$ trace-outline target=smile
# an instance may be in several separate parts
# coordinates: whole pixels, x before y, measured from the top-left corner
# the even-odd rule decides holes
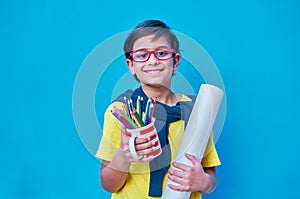
[[[163,69],[157,69],[153,70],[144,70],[145,73],[151,74],[155,74],[159,73],[163,71]]]

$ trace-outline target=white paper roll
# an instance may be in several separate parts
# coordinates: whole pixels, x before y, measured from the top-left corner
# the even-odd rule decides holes
[[[192,111],[184,133],[181,143],[176,156],[175,161],[181,163],[192,166],[192,163],[185,156],[185,152],[194,155],[200,161],[202,160],[213,126],[223,95],[223,91],[215,86],[207,84],[202,84],[199,91]],[[162,199],[188,199],[190,195],[190,192],[183,192],[175,191],[169,188],[167,184],[177,184],[168,179],[166,186],[163,192]]]

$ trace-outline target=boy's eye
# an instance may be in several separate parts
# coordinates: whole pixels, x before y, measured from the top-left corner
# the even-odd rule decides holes
[[[135,57],[138,58],[146,58],[148,55],[148,53],[143,51],[139,51],[141,52],[136,52]]]
[[[170,51],[166,50],[157,50],[156,53],[157,56],[160,57],[168,56],[170,53]]]

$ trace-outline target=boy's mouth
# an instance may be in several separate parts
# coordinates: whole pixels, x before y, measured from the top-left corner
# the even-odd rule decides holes
[[[163,69],[153,69],[149,70],[144,70],[145,73],[150,74],[155,74],[159,73],[163,71]]]

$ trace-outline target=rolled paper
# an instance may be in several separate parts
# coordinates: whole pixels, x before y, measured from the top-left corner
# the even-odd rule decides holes
[[[223,95],[223,91],[215,86],[208,84],[202,84],[199,91],[195,102],[181,142],[180,146],[176,155],[175,162],[182,163],[187,165],[192,166],[191,161],[186,158],[185,155],[187,153],[193,155],[201,162],[215,121],[216,116],[218,112]],[[168,187],[168,184],[178,185],[178,184],[168,179],[161,198],[164,199],[188,199],[191,193],[189,192],[181,192],[173,190]]]

